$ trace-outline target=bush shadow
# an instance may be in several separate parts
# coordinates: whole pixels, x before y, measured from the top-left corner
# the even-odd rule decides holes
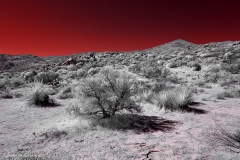
[[[185,112],[197,114],[207,114],[208,112],[206,110],[192,107],[190,106],[194,106],[205,105],[204,103],[198,102],[191,102],[191,103],[187,105],[189,106],[184,107],[183,112]]]
[[[175,126],[178,122],[176,121],[168,120],[160,117],[154,116],[148,116],[140,115],[132,114],[134,115],[126,114],[120,114],[111,118],[99,119],[95,124],[105,128],[112,129],[125,130],[132,130],[138,132],[136,133],[151,132],[157,132],[155,131],[167,132],[173,130]]]

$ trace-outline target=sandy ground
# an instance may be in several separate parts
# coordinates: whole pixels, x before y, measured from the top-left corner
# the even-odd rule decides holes
[[[221,125],[223,128],[234,129],[240,118],[240,99],[230,99],[214,101],[203,101],[196,96],[196,101],[201,103],[197,106],[193,106],[208,112],[204,114],[169,112],[160,110],[152,104],[142,103],[144,111],[141,115],[150,116],[158,116],[162,121],[162,129],[152,132],[140,132],[136,133],[132,130],[118,131],[120,130],[111,130],[101,127],[89,127],[88,122],[84,120],[74,118],[66,114],[65,110],[67,106],[75,100],[72,99],[56,101],[62,105],[52,108],[37,108],[27,107],[25,103],[26,101],[25,97],[10,99],[0,99],[0,152],[1,158],[14,157],[18,157],[22,155],[27,155],[60,159],[67,159],[71,157],[74,159],[164,159],[188,160],[197,159],[239,159],[240,157],[234,154],[217,150],[210,145],[207,139],[208,133],[216,128],[216,123]],[[26,93],[27,89],[17,89],[16,92],[23,91]],[[175,123],[167,123],[167,121],[173,122]]]

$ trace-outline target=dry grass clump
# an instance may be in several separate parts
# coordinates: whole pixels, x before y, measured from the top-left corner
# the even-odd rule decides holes
[[[49,98],[50,93],[49,92],[47,88],[45,88],[43,84],[39,82],[35,82],[30,86],[31,88],[31,92],[27,100],[28,107],[29,106],[33,106],[31,105],[44,107],[49,106],[55,106],[56,104],[53,100]]]
[[[240,152],[240,130],[238,129],[233,130],[235,131],[230,131],[226,129],[223,129],[219,124],[217,129],[216,129],[212,132],[207,134],[207,139],[209,144],[213,147],[217,147],[219,150],[220,148],[226,151],[228,151],[239,154]]]
[[[152,103],[152,97],[154,93],[152,90],[143,90],[139,93],[138,97],[138,101],[141,102],[143,101],[146,102]]]
[[[180,87],[178,88],[172,89],[170,90],[162,91],[154,95],[153,98],[157,101],[157,105],[161,108],[164,108],[173,111],[178,110],[182,110],[187,109],[188,105],[188,104],[192,103],[194,99],[193,98],[192,91],[186,87]]]

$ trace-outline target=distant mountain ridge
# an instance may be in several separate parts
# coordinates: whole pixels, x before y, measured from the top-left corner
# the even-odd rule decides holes
[[[112,52],[88,52],[76,54],[65,56],[58,56],[40,57],[32,55],[15,55],[0,54],[0,72],[9,71],[24,71],[33,68],[40,68],[47,65],[56,63],[60,63],[70,58],[78,59],[79,57],[82,61],[91,62],[91,58],[90,54],[93,53],[95,54],[97,58],[92,60],[99,62],[103,59],[115,59],[116,57],[124,60],[132,59],[132,57],[140,57],[144,55],[148,57],[154,56],[153,57],[159,56],[164,57],[168,60],[172,58],[191,56],[206,58],[210,58],[217,57],[218,59],[222,59],[228,54],[232,54],[236,57],[240,56],[240,41],[213,42],[205,44],[196,44],[180,39],[179,39],[154,47],[143,50],[137,50],[129,52],[122,52],[118,51]]]

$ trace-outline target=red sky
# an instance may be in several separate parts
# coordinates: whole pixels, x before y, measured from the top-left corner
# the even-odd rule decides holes
[[[156,0],[0,0],[0,54],[32,54],[40,56],[51,55],[64,55],[83,52],[94,51],[98,52],[107,51],[128,51],[145,49],[178,39],[183,39],[197,44],[221,41],[233,40],[240,40],[240,1],[203,0],[199,1],[189,0],[170,0],[166,1]]]

